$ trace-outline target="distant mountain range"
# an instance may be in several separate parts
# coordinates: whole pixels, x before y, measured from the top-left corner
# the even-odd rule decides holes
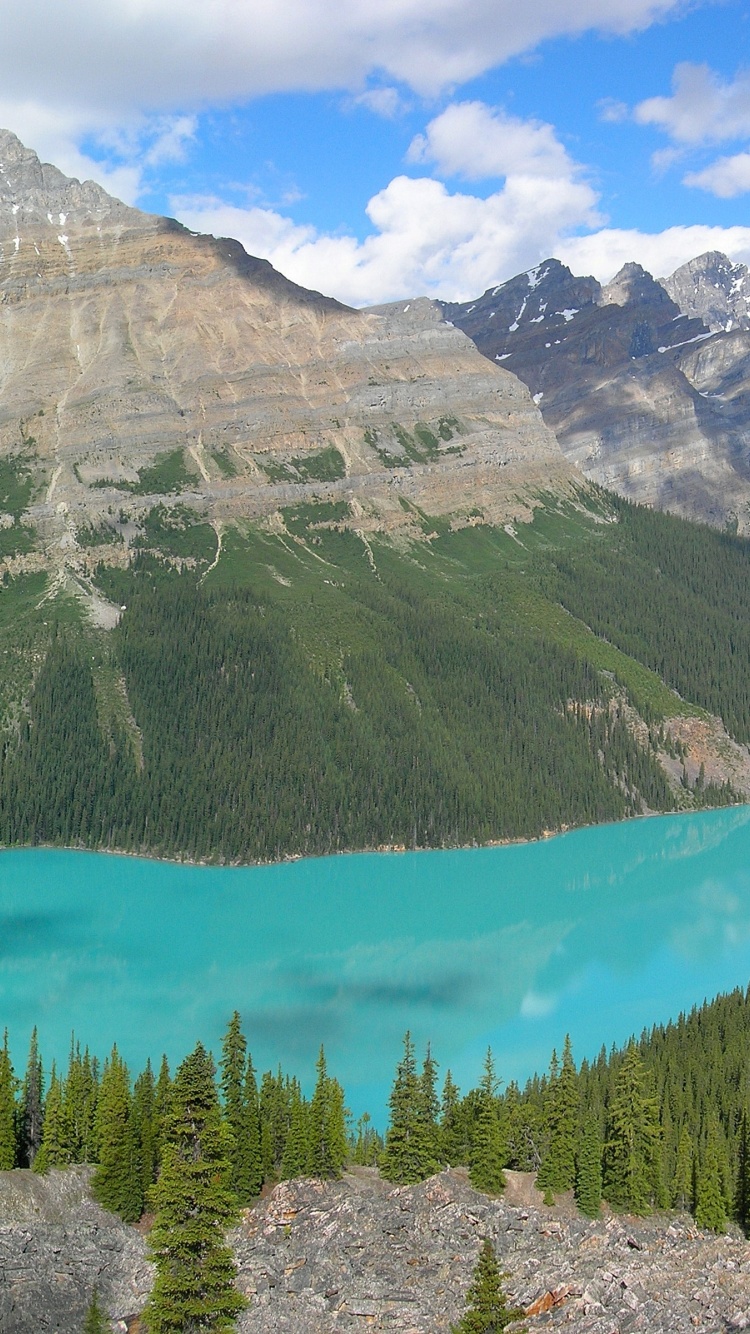
[[[750,529],[750,271],[713,251],[679,268],[671,277],[658,282],[638,264],[627,264],[604,288],[592,277],[577,277],[554,258],[489,290],[472,302],[441,304],[445,318],[468,334],[484,355],[525,381],[566,456],[588,477],[636,501],[746,533]]]

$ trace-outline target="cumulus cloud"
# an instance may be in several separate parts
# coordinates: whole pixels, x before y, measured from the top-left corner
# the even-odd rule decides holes
[[[673,226],[659,233],[646,233],[633,229],[604,228],[588,235],[572,237],[562,240],[554,253],[577,274],[591,274],[603,282],[608,282],[625,262],[636,261],[656,277],[667,276],[687,261],[706,251],[719,250],[734,260],[750,263],[750,227],[739,226],[727,227],[700,225]]]
[[[725,141],[750,136],[750,72],[742,71],[733,82],[723,82],[708,65],[699,65],[683,62],[675,67],[672,83],[673,92],[671,97],[656,96],[646,100],[635,106],[634,117],[639,124],[660,126],[676,143],[691,145]]]
[[[551,125],[510,116],[500,109],[490,107],[478,101],[453,103],[431,122],[424,133],[414,137],[407,154],[408,161],[433,164],[443,176],[460,175],[472,181],[518,174],[530,177],[571,179],[580,174],[581,168],[571,160]]]
[[[682,182],[691,187],[703,189],[721,198],[733,198],[750,190],[750,151],[720,158],[703,170],[687,173]]]
[[[447,108],[412,145],[411,159],[437,161],[445,174],[505,176],[501,188],[485,198],[469,193],[450,191],[441,180],[398,176],[368,202],[366,212],[374,231],[361,242],[350,236],[321,235],[309,227],[296,225],[273,210],[256,207],[241,209],[214,199],[175,198],[171,202],[176,215],[192,229],[236,236],[250,252],[267,258],[282,272],[305,286],[320,288],[350,304],[364,305],[399,299],[405,295],[426,294],[452,299],[468,298],[498,280],[549,255],[566,231],[599,223],[596,195],[557,139],[551,126],[511,119],[478,102]]]
[[[152,0],[78,0],[62,6],[58,0],[27,0],[26,4],[7,6],[3,18],[3,80],[6,97],[21,101],[29,95],[60,107],[118,108],[122,116],[137,111],[196,107],[203,102],[250,97],[270,92],[332,88],[355,89],[374,71],[426,94],[461,83],[548,38],[593,29],[622,35],[640,29],[683,7],[683,0],[546,0],[519,5],[512,0],[380,0],[350,0],[333,5],[327,0]]]

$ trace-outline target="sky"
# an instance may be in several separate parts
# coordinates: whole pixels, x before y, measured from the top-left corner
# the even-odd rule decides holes
[[[750,264],[750,6],[740,0],[394,0],[106,0],[27,0],[4,10],[0,124],[71,176],[95,179],[129,204],[176,217],[193,230],[233,236],[295,281],[360,306],[421,295],[465,301],[552,255],[606,283],[627,260],[639,261],[658,278],[710,248]]]

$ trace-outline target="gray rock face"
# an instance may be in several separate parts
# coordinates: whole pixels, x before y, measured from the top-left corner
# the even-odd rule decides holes
[[[510,369],[526,383],[568,459],[592,479],[632,499],[721,526],[729,524],[742,532],[750,531],[750,336],[741,329],[713,334],[689,303],[680,308],[678,288],[669,293],[637,264],[627,264],[605,289],[592,279],[577,279],[558,261],[551,261],[488,292],[478,302],[443,307],[447,318],[468,332],[484,355]],[[725,275],[730,288],[743,277]]]
[[[0,1331],[4,1334],[79,1334],[95,1287],[105,1310],[126,1329],[125,1321],[141,1311],[152,1282],[151,1268],[145,1257],[145,1241],[138,1232],[92,1202],[88,1191],[91,1169],[73,1168],[40,1177],[29,1171],[0,1172]]]
[[[529,1332],[543,1328],[575,1330],[577,1334],[627,1334],[638,1329],[650,1334],[741,1329],[750,1324],[750,1248],[744,1239],[706,1237],[686,1218],[640,1220],[612,1217],[590,1222],[568,1211],[529,1204],[514,1207],[505,1199],[493,1200],[472,1190],[462,1173],[450,1171],[414,1187],[392,1188],[367,1171],[338,1183],[295,1182],[282,1184],[248,1216],[234,1237],[242,1287],[252,1302],[239,1321],[240,1334],[324,1334],[368,1328],[405,1334],[446,1334],[464,1310],[466,1292],[483,1237],[493,1239],[511,1300],[527,1308]],[[509,1173],[509,1194],[538,1197],[521,1174]]]
[[[679,268],[668,278],[661,280],[662,286],[684,314],[700,318],[712,332],[750,329],[750,271],[744,264],[734,263],[721,252],[713,251],[704,253]]]

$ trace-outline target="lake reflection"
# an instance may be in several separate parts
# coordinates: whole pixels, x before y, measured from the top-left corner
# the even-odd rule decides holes
[[[406,854],[361,854],[258,868],[197,868],[97,854],[34,850],[0,853],[0,1026],[8,1025],[16,1067],[23,1066],[31,1026],[38,1023],[44,1058],[65,1059],[72,1030],[102,1056],[115,1041],[134,1069],[165,1051],[174,1062],[200,1038],[216,1051],[231,1010],[240,1009],[256,1065],[263,1069],[279,1062],[310,1086],[318,1044],[325,1042],[331,1072],[342,1080],[355,1115],[368,1107],[380,1123],[403,1033],[409,1027],[420,1050],[429,1038],[443,1071],[449,1066],[464,1090],[477,1080],[484,1052],[491,1043],[503,1078],[523,1078],[547,1064],[551,1048],[570,1030],[577,1059],[715,994],[750,980],[750,806],[689,816],[662,817],[585,830],[534,844],[498,848]]]

